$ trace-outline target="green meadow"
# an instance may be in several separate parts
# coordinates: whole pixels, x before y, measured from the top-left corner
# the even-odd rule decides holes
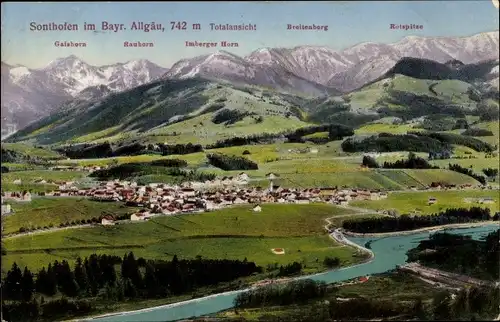
[[[21,227],[30,228],[58,227],[59,224],[77,221],[99,218],[103,213],[118,215],[128,214],[133,212],[135,208],[126,207],[122,204],[117,202],[102,202],[94,201],[81,197],[40,197],[34,199],[30,202],[10,202],[13,212],[13,214],[3,218],[3,234],[17,233]]]
[[[389,194],[387,199],[371,201],[352,201],[349,205],[376,210],[382,210],[395,209],[401,214],[409,213],[415,211],[424,214],[428,214],[437,213],[448,208],[466,208],[475,207],[490,208],[493,215],[499,208],[499,195],[497,190],[464,190],[460,191],[452,190],[446,191],[423,191],[395,192]],[[492,198],[496,202],[492,204],[483,204],[476,202],[482,198]],[[438,199],[436,204],[428,205],[428,201],[430,197]]]
[[[4,239],[3,242],[8,254],[2,257],[2,271],[6,271],[15,261],[21,266],[27,265],[33,268],[40,268],[55,260],[65,259],[72,262],[79,256],[87,256],[94,252],[121,256],[130,251],[145,258],[170,259],[175,255],[185,258],[191,258],[200,255],[206,258],[248,259],[255,262],[259,265],[284,264],[296,261],[302,262],[306,266],[305,271],[311,272],[323,269],[322,259],[327,256],[340,258],[345,265],[356,262],[355,250],[334,242],[327,234],[324,228],[326,224],[325,219],[348,214],[348,210],[324,204],[298,205],[279,204],[264,204],[261,212],[253,212],[250,205],[240,206],[207,213],[157,217],[146,222],[63,230]],[[271,248],[285,248],[285,255],[274,255]]]

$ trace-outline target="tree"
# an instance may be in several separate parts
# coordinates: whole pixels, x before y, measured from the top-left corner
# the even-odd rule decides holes
[[[151,263],[147,263],[145,269],[144,284],[147,291],[149,297],[154,297],[158,295],[158,281],[157,281],[155,269]]]
[[[489,177],[496,177],[498,174],[499,170],[494,168],[486,168],[482,170],[485,175]]]
[[[20,300],[22,297],[22,292],[21,285],[23,276],[22,272],[14,261],[12,268],[7,273],[6,277],[4,281],[4,291],[7,298],[14,300]]]
[[[379,166],[375,159],[372,157],[368,156],[364,155],[366,156],[363,156],[362,165],[369,168],[379,168]]]
[[[21,283],[22,295],[22,299],[27,302],[29,302],[33,296],[34,288],[33,274],[29,271],[27,267],[25,267],[22,278]]]
[[[49,295],[53,295],[57,293],[57,279],[56,272],[53,266],[49,263],[47,270],[47,291],[45,294]]]
[[[79,256],[76,261],[74,272],[75,279],[78,285],[80,290],[85,292],[88,290],[89,286],[89,282],[86,269],[82,262],[81,258]]]
[[[444,291],[437,294],[433,299],[433,316],[434,320],[450,320],[452,317],[452,313],[451,306],[452,300],[451,295],[448,291]]]

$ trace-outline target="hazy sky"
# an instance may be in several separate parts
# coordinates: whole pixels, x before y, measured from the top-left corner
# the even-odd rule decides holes
[[[224,49],[239,55],[245,55],[261,47],[292,47],[300,45],[320,45],[339,50],[362,42],[395,42],[408,35],[435,36],[466,36],[486,31],[498,30],[499,13],[490,0],[460,1],[435,1],[363,2],[270,2],[215,2],[103,3],[2,3],[2,61],[12,64],[20,64],[33,68],[43,67],[54,59],[73,54],[94,65],[102,65],[142,58],[148,59],[164,67],[169,67],[179,59],[192,57]],[[42,23],[77,23],[80,31],[30,31],[30,22]],[[185,41],[218,42],[223,41],[238,42],[239,48],[194,48],[185,46]],[[257,31],[210,31],[209,23],[224,24],[256,24]],[[162,23],[165,28],[165,32],[130,31],[130,24],[135,21]],[[328,31],[296,30],[287,30],[287,24],[328,25]],[[170,21],[186,21],[188,29],[195,23],[200,23],[202,30],[170,30]],[[123,23],[128,30],[118,32],[100,31],[103,20],[115,24]],[[87,48],[63,48],[54,46],[55,41],[87,42]],[[154,42],[154,48],[124,48],[124,41]],[[423,30],[390,30],[390,24],[414,24],[423,25]],[[83,31],[83,22],[96,24],[98,32]]]

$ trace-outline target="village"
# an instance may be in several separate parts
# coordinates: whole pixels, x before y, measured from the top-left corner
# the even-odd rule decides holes
[[[378,200],[387,198],[387,192],[361,189],[351,189],[334,187],[305,189],[293,188],[284,188],[273,183],[279,176],[272,173],[265,175],[269,180],[269,188],[247,186],[250,179],[247,174],[242,172],[237,177],[227,177],[205,182],[186,182],[180,185],[173,185],[162,183],[153,183],[146,185],[139,185],[135,182],[116,180],[98,183],[95,187],[83,189],[76,186],[75,182],[56,182],[60,185],[53,191],[46,193],[40,192],[37,197],[86,197],[92,200],[104,202],[124,202],[126,206],[142,208],[130,215],[129,221],[143,221],[155,216],[212,211],[234,205],[243,204],[253,204],[253,212],[260,212],[264,203],[286,203],[305,204],[319,202],[329,203],[341,206],[348,206],[349,201],[362,200]],[[6,203],[10,200],[20,202],[31,202],[32,194],[28,191],[21,192],[2,192],[2,215],[12,214],[12,207]],[[438,183],[421,190],[461,189],[476,188],[471,185],[457,186],[443,186]],[[101,225],[114,225],[118,220],[109,214],[101,217]],[[438,201],[434,198],[429,198],[429,205]]]

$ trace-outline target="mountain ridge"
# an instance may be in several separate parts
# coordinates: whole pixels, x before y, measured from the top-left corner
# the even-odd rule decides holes
[[[107,93],[117,92],[150,82],[156,79],[184,79],[198,76],[208,79],[226,81],[237,84],[262,86],[290,93],[304,93],[310,96],[329,96],[350,92],[383,77],[404,57],[423,58],[442,63],[457,61],[468,65],[495,58],[499,49],[498,30],[460,37],[431,37],[407,36],[396,42],[388,44],[384,43],[364,42],[339,50],[335,50],[325,46],[313,46],[301,45],[290,48],[260,48],[243,57],[223,50],[212,53],[179,60],[168,70],[144,59],[101,66],[91,66],[74,55],[57,59],[42,69],[29,69],[21,65],[11,66],[2,61],[2,80],[7,84],[2,86],[2,102],[2,114],[7,115],[2,120],[2,134],[7,123],[15,123],[22,127],[59,109],[64,102],[74,99],[98,98]],[[499,85],[493,70],[489,82]],[[78,96],[86,87],[94,87],[83,94]],[[69,70],[77,70],[76,77]],[[107,88],[98,88],[104,84]]]

